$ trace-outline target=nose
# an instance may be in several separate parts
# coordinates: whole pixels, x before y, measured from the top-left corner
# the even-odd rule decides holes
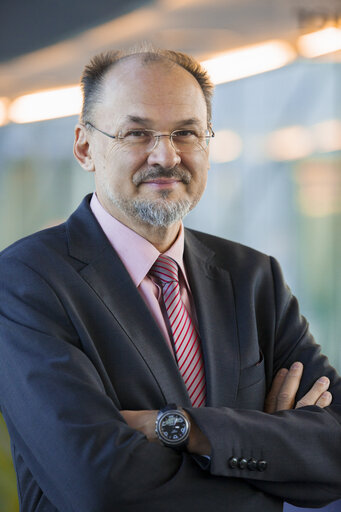
[[[147,160],[149,165],[159,165],[165,168],[173,168],[181,162],[181,158],[179,154],[172,145],[170,137],[162,136],[157,138],[158,139],[154,148],[150,153]]]

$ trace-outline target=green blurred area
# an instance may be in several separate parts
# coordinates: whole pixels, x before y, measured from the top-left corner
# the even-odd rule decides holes
[[[15,472],[13,467],[8,434],[6,426],[1,414],[0,417],[0,512],[18,512],[19,510]]]

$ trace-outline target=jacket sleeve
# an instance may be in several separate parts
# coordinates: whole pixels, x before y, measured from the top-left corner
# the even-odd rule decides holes
[[[181,455],[156,443],[151,443],[140,433],[128,427],[112,399],[106,394],[100,377],[90,359],[81,349],[77,336],[60,300],[48,283],[35,271],[16,259],[1,257],[0,281],[0,387],[1,409],[7,424],[13,445],[21,455],[38,484],[51,503],[59,510],[65,512],[111,512],[115,510],[138,510],[151,499],[156,503],[162,496],[168,481],[169,493],[186,485],[181,476],[185,462]]]
[[[276,326],[272,341],[274,357],[270,364],[276,372],[280,367],[288,367],[295,361],[301,361],[304,365],[304,373],[297,396],[297,400],[306,393],[317,379],[323,375],[328,376],[331,382],[330,390],[334,398],[331,406],[323,409],[313,405],[295,410],[282,411],[271,415],[260,411],[225,408],[187,409],[211,442],[212,452],[210,471],[213,475],[246,479],[259,489],[299,506],[321,506],[341,497],[341,380],[311,336],[306,320],[300,315],[297,301],[285,284],[277,262],[271,258],[273,289],[273,298],[275,305]],[[248,466],[245,462],[242,470],[239,465],[240,458],[251,462]]]

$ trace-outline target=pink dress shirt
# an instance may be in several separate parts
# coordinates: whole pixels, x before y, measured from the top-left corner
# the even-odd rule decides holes
[[[171,333],[167,315],[164,308],[161,308],[162,300],[162,293],[160,287],[147,275],[150,269],[160,254],[160,253],[150,242],[120,222],[105,210],[94,193],[90,203],[90,207],[94,215],[108,239],[122,261],[139,292],[146,303],[161,331],[174,356],[173,346],[171,340]],[[181,297],[194,323],[197,327],[192,297],[189,286],[183,261],[184,241],[184,230],[182,222],[179,233],[174,243],[164,254],[169,256],[175,260],[181,270],[179,274]]]

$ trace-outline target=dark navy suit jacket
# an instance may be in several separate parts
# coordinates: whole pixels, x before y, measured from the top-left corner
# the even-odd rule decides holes
[[[186,230],[184,257],[195,305],[203,348],[207,383],[207,408],[192,409],[186,389],[167,344],[122,263],[91,213],[88,196],[66,223],[23,239],[3,252],[0,259],[0,404],[10,433],[22,512],[105,512],[216,511],[280,511],[284,500],[303,506],[319,506],[341,497],[341,380],[313,341],[305,319],[300,316],[297,302],[284,282],[278,264],[274,259],[248,248],[213,236]],[[208,465],[186,453],[181,454],[155,443],[149,443],[142,434],[128,427],[119,412],[124,409],[158,409],[171,401],[188,409],[212,444],[212,464]],[[269,415],[262,412],[266,395],[276,370],[297,360],[303,361],[305,369],[298,396],[302,396],[322,374],[330,377],[333,405],[323,410],[314,406]],[[249,465],[238,464],[241,458],[250,461]]]

